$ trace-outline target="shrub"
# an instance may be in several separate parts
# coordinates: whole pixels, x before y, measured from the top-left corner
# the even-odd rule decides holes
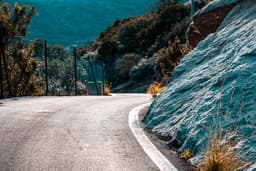
[[[141,59],[139,63],[131,69],[130,74],[131,81],[132,80],[136,82],[145,81],[145,80],[149,81],[149,83],[153,81],[154,71],[155,59],[153,56],[152,58],[146,59],[145,58]]]
[[[158,53],[157,61],[155,67],[155,72],[157,75],[155,76],[157,80],[161,80],[164,78],[168,80],[172,79],[171,78],[171,74],[173,70],[179,63],[181,58],[184,56],[182,44],[181,44],[179,39],[177,37],[174,43],[170,43],[170,45],[166,48],[161,49]]]
[[[147,93],[152,95],[153,99],[154,98],[166,89],[166,87],[155,81],[155,82],[152,83],[149,88],[148,87]]]
[[[111,91],[112,83],[111,82],[107,82],[106,85],[106,87],[104,89],[104,95],[109,96],[111,96]]]
[[[236,151],[235,145],[236,145],[235,141],[233,140],[228,139],[228,136],[226,136],[228,131],[232,133],[232,135],[235,133],[236,129],[235,127],[233,131],[227,130],[223,130],[222,125],[223,127],[222,122],[223,118],[220,114],[221,109],[222,105],[222,93],[221,91],[220,96],[219,105],[216,114],[214,112],[213,116],[214,120],[215,128],[211,129],[212,132],[210,133],[211,137],[209,137],[208,144],[207,152],[205,153],[204,160],[203,160],[199,170],[202,171],[232,171],[238,169],[243,166],[244,166],[245,163],[241,162],[241,157],[240,156]],[[230,105],[232,105],[232,100],[235,90],[234,88],[230,96]],[[239,111],[240,115],[243,107],[243,101],[241,101],[240,106],[238,113]],[[221,81],[221,89],[223,89],[225,83],[225,79],[224,81]],[[226,112],[225,117],[230,113]]]
[[[192,150],[190,149],[185,150],[183,153],[182,153],[180,157],[183,159],[187,160],[188,159],[192,157]]]
[[[141,57],[137,54],[133,53],[129,54],[127,54],[122,57],[116,61],[116,70],[118,71],[119,79],[122,80],[127,80],[129,79],[130,71],[133,67],[137,65]]]
[[[23,37],[27,36],[28,33],[27,30],[32,19],[35,14],[35,8],[28,6],[22,6],[17,3],[16,2],[14,7],[7,3],[3,3],[3,1],[0,1],[0,53],[0,98],[11,96],[15,96],[36,95],[40,94],[42,88],[41,79],[35,76],[35,72],[37,67],[37,63],[33,55],[34,47],[23,42]]]
[[[206,154],[205,159],[203,162],[201,171],[232,171],[241,167],[245,164],[239,161],[240,156],[234,151],[234,147],[232,144],[228,144],[226,139],[215,133],[208,145],[208,150]]]
[[[105,60],[109,60],[109,57],[113,56],[113,53],[114,55],[117,49],[117,45],[116,42],[114,42],[110,40],[104,40],[101,45],[98,51],[99,57],[100,59]],[[107,59],[105,58],[108,57]],[[112,59],[111,61],[113,61]]]

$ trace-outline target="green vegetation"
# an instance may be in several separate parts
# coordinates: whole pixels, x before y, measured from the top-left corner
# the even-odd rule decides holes
[[[0,51],[1,56],[0,61],[0,93],[1,98],[6,97],[13,96],[36,95],[41,95],[43,91],[43,87],[41,79],[35,75],[35,73],[37,66],[36,60],[33,56],[33,45],[28,45],[23,42],[23,37],[29,33],[27,31],[32,18],[35,14],[35,8],[27,6],[21,6],[17,2],[13,8],[8,4],[0,1]]]
[[[145,85],[148,85],[155,80],[159,82],[164,83],[171,78],[171,72],[178,63],[186,51],[182,48],[186,42],[185,33],[190,22],[190,7],[185,5],[172,3],[171,5],[166,5],[162,6],[156,11],[148,14],[144,16],[134,17],[116,21],[115,23],[104,32],[100,34],[99,38],[90,46],[79,50],[81,54],[85,54],[91,51],[97,51],[98,53],[97,59],[103,61],[106,65],[106,79],[113,82],[113,87],[123,84],[130,81],[138,82],[137,87]]]
[[[149,86],[149,87],[147,91],[148,94],[152,95],[152,98],[158,97],[156,96],[163,92],[166,88],[166,87],[162,85],[162,84],[155,81]]]
[[[48,70],[49,90],[49,94],[52,95],[71,95],[74,91],[74,64],[73,59],[74,57],[69,53],[67,51],[64,46],[58,45],[54,45],[56,46],[48,46],[47,48],[48,60]],[[37,56],[36,60],[38,64],[37,74],[40,78],[44,78],[45,76],[45,60],[42,54],[44,49],[43,48],[43,40],[39,39],[37,39],[35,45],[35,56]],[[78,63],[77,68],[77,72],[79,80],[81,80],[85,81],[86,79],[87,73],[84,67],[79,64],[81,63]],[[81,81],[77,82],[77,83],[79,91],[79,94],[87,94],[87,89],[85,85]]]

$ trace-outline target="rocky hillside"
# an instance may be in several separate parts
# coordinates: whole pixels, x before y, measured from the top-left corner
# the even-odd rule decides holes
[[[241,160],[245,163],[250,163],[243,170],[251,170],[256,169],[256,116],[255,112],[256,100],[256,90],[255,86],[256,74],[256,36],[256,4],[254,0],[246,0],[237,2],[230,0],[215,0],[197,14],[194,24],[197,31],[190,32],[193,38],[193,33],[202,35],[200,39],[207,38],[198,44],[197,40],[192,41],[191,46],[196,46],[196,48],[184,57],[176,68],[173,73],[173,80],[168,86],[167,90],[162,93],[151,106],[150,110],[144,120],[146,127],[153,130],[153,132],[170,139],[169,144],[178,148],[179,152],[184,153],[187,149],[191,150],[192,156],[190,160],[193,164],[198,165],[206,153],[208,144],[213,138],[212,132],[217,133],[232,146],[239,155]],[[207,16],[214,17],[209,20],[215,19],[219,21],[223,18],[223,22],[217,22],[206,24],[206,20],[197,21],[198,16],[203,19]],[[211,26],[209,31],[213,31],[217,28],[215,32],[207,36],[209,30],[206,26]],[[222,15],[223,10],[228,14]]]

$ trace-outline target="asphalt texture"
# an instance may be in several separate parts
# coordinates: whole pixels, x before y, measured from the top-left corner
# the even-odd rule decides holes
[[[0,170],[7,171],[56,171],[69,171],[73,170],[77,171],[81,170],[90,171],[154,171],[159,170],[145,153],[134,137],[128,125],[128,115],[130,110],[137,105],[151,101],[149,97],[145,95],[116,95],[118,96],[106,97],[47,97],[21,98],[5,100],[1,100],[0,111]]]

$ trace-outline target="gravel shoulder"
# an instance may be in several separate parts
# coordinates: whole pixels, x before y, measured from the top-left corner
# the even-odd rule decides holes
[[[144,131],[147,136],[151,141],[164,156],[179,170],[182,171],[192,171],[196,168],[189,163],[183,159],[180,158],[179,155],[174,147],[171,147],[167,145],[168,141],[161,137],[160,137],[152,132],[151,130],[144,128]],[[142,109],[139,114],[139,118],[141,121],[146,114],[148,112],[149,106]],[[142,122],[142,126],[144,126]]]

